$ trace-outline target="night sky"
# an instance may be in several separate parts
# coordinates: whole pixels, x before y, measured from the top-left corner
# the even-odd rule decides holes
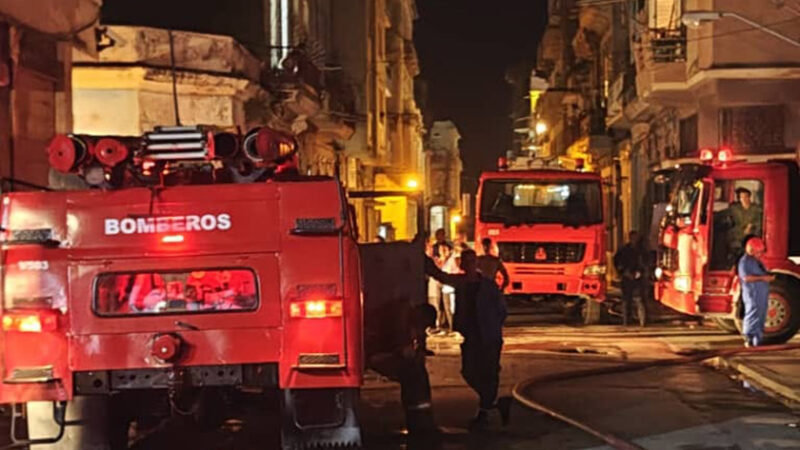
[[[526,61],[535,61],[536,48],[546,22],[546,0],[417,0],[419,15],[415,30],[416,44],[421,63],[422,77],[427,83],[428,99],[426,121],[446,119],[453,120],[461,131],[462,158],[464,162],[464,192],[474,192],[477,175],[483,170],[494,168],[497,160],[511,145],[512,135],[510,86],[505,80],[505,72],[511,65]]]

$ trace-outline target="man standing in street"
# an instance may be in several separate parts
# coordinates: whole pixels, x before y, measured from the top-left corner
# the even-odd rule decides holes
[[[510,278],[501,258],[495,256],[491,253],[492,247],[492,243],[491,239],[487,237],[482,240],[481,243],[483,251],[483,255],[479,256],[477,261],[478,271],[482,273],[485,277],[491,280],[496,280],[498,273],[502,275],[503,282],[502,280],[500,287],[501,292],[504,292],[510,282]]]
[[[477,271],[477,254],[471,249],[462,251],[460,265],[463,274],[449,274],[440,270],[432,260],[426,259],[426,273],[442,283],[455,287],[456,308],[454,318],[454,329],[463,335],[464,341],[461,346],[462,360],[462,375],[467,383],[480,397],[479,411],[470,424],[470,430],[478,430],[488,426],[490,411],[499,410],[504,425],[509,421],[510,398],[498,399],[500,357],[503,343],[502,328],[507,314],[503,296],[494,281],[484,277]]]
[[[614,265],[621,278],[622,300],[622,311],[623,325],[627,327],[632,308],[634,301],[636,304],[636,309],[640,326],[644,326],[646,322],[646,311],[643,300],[644,294],[643,280],[644,264],[644,256],[638,232],[632,230],[629,234],[629,241],[621,248],[617,252],[614,257]],[[636,295],[638,291],[639,296]]]
[[[769,295],[769,283],[775,279],[766,269],[760,259],[766,250],[763,240],[758,237],[752,237],[745,243],[745,254],[738,262],[738,274],[742,288],[742,295],[744,306],[744,314],[742,331],[746,347],[752,347],[762,345],[763,341],[764,328],[768,309]]]

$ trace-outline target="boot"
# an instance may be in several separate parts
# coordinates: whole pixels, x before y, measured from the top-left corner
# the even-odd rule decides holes
[[[504,427],[509,425],[510,419],[510,411],[513,400],[511,397],[500,397],[497,402],[497,408],[500,414],[501,418],[501,422]]]

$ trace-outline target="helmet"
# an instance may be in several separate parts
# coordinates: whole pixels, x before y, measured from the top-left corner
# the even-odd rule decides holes
[[[751,255],[763,253],[765,250],[765,245],[762,239],[758,237],[753,237],[748,239],[745,245],[745,250],[747,254]]]

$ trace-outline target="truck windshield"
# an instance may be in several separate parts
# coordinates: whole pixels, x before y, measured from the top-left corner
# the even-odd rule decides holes
[[[94,312],[101,316],[113,316],[190,313],[231,310],[255,310],[258,304],[256,278],[254,273],[247,269],[218,269],[204,270],[200,269],[189,271],[149,271],[101,274],[96,278],[95,287]]]
[[[481,193],[480,220],[486,223],[503,223],[508,225],[544,223],[562,223],[572,226],[582,226],[602,223],[603,219],[600,182],[593,180],[549,180],[545,181],[525,180],[488,180],[482,183]]]
[[[699,200],[702,186],[702,181],[698,180],[693,181],[688,181],[680,183],[676,186],[671,203],[675,214],[680,217],[687,217],[691,215],[696,205]]]

